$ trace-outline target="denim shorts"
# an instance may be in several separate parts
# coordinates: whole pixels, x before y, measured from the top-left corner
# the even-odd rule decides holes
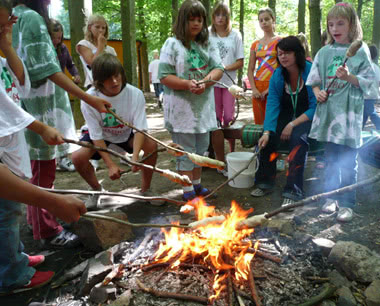
[[[209,132],[192,134],[186,133],[179,133],[171,132],[173,142],[182,146],[186,152],[195,153],[199,155],[203,155],[208,149],[210,140]],[[195,168],[200,168],[201,166],[195,164],[186,156],[188,155],[184,155],[177,158],[177,162],[176,169],[179,171],[191,171]]]

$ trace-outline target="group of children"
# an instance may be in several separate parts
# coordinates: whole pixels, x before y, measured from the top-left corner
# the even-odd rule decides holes
[[[50,21],[47,16],[48,0],[18,0],[13,6],[9,0],[0,0],[0,48],[8,59],[2,66],[2,82],[0,90],[3,108],[0,124],[0,159],[12,172],[21,177],[32,177],[31,182],[38,186],[53,188],[56,164],[55,159],[71,153],[71,149],[61,138],[75,138],[74,124],[67,92],[81,98],[81,107],[89,131],[81,139],[104,148],[112,143],[131,153],[133,161],[137,161],[141,149],[147,155],[156,151],[156,144],[142,134],[123,125],[107,112],[109,108],[141,130],[148,130],[142,91],[126,83],[125,73],[112,48],[107,46],[108,26],[104,18],[96,17],[85,27],[85,38],[76,47],[86,71],[85,85],[91,88],[85,93],[63,74],[56,50],[49,35]],[[164,86],[164,120],[174,142],[182,146],[186,151],[203,155],[209,146],[209,133],[217,128],[213,82],[221,79],[225,71],[234,71],[241,65],[242,57],[239,49],[228,65],[222,63],[220,46],[226,46],[218,38],[228,37],[231,32],[223,30],[229,25],[226,10],[215,10],[213,15],[215,44],[210,37],[205,8],[199,0],[187,0],[182,3],[173,29],[174,37],[168,38],[161,50],[158,78]],[[363,94],[370,95],[379,88],[371,80],[374,75],[366,44],[342,66],[347,49],[354,40],[362,38],[361,27],[355,11],[349,3],[338,3],[330,11],[327,17],[328,45],[321,49],[314,60],[306,85],[312,86],[318,103],[309,136],[326,143],[325,159],[329,175],[326,185],[326,190],[355,183],[357,176],[357,150],[361,144],[361,127],[363,119]],[[16,201],[28,203],[28,223],[32,225],[34,238],[46,246],[59,247],[75,247],[79,240],[76,235],[63,229],[54,216],[58,216],[66,221],[74,221],[87,210],[82,202],[74,197],[54,196],[23,182],[1,165],[0,176],[8,181],[11,187],[1,187],[0,210],[0,243],[3,250],[0,256],[0,291],[5,293],[34,288],[50,281],[55,272],[36,272],[33,267],[44,260],[43,256],[29,256],[23,253],[18,231],[20,206]],[[83,147],[71,154],[76,169],[93,190],[102,190],[89,159],[104,159],[111,180],[120,178],[121,170],[106,153]],[[258,18],[265,35],[264,39],[252,45],[251,62],[261,55],[272,57],[277,40],[274,30],[274,15],[268,10],[262,10]],[[183,199],[188,201],[211,192],[201,184],[202,168],[194,164],[185,156],[177,157],[177,170],[191,179],[194,185],[184,188]],[[354,191],[338,199],[328,199],[323,206],[324,211],[334,211],[339,208],[345,222],[352,218],[352,208],[356,201]],[[151,170],[142,169],[141,194],[150,196]],[[27,149],[21,132],[24,127],[32,167],[22,153]],[[255,99],[262,100],[267,95],[256,87],[253,93]],[[145,163],[155,165],[157,157],[154,153]],[[98,199],[94,197],[89,200],[88,206],[96,207]],[[336,75],[338,79],[330,91],[326,91]],[[16,105],[18,98],[24,111]],[[265,74],[257,80],[266,81]],[[252,62],[250,69],[256,68]],[[140,171],[136,166],[132,171]]]

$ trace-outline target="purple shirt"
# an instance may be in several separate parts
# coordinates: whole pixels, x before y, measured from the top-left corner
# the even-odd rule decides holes
[[[66,46],[62,42],[61,47],[61,53],[58,57],[62,71],[64,72],[65,68],[67,68],[67,69],[72,76],[75,76],[79,74],[77,69],[75,65],[72,60],[71,56]]]

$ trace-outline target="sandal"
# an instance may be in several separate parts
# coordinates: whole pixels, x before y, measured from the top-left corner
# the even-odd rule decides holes
[[[267,189],[256,188],[251,192],[251,196],[256,197],[262,197],[271,192],[269,191],[271,190]]]

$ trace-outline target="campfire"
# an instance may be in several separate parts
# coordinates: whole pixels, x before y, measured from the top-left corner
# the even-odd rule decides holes
[[[148,263],[143,269],[151,268],[163,264],[167,264],[169,269],[177,269],[182,265],[199,265],[212,272],[214,276],[212,284],[213,294],[208,298],[211,303],[220,296],[223,291],[231,291],[231,282],[238,287],[249,280],[249,276],[251,272],[251,262],[255,255],[258,245],[257,241],[254,246],[252,241],[246,238],[255,231],[251,229],[236,230],[238,223],[246,219],[254,209],[244,210],[233,200],[229,213],[219,218],[214,206],[207,206],[202,199],[194,204],[195,212],[197,220],[204,220],[207,222],[200,222],[195,230],[187,230],[180,228],[173,228],[169,231],[164,230],[165,241],[160,244],[157,252],[154,257],[153,261]],[[253,296],[258,295],[252,291]]]

